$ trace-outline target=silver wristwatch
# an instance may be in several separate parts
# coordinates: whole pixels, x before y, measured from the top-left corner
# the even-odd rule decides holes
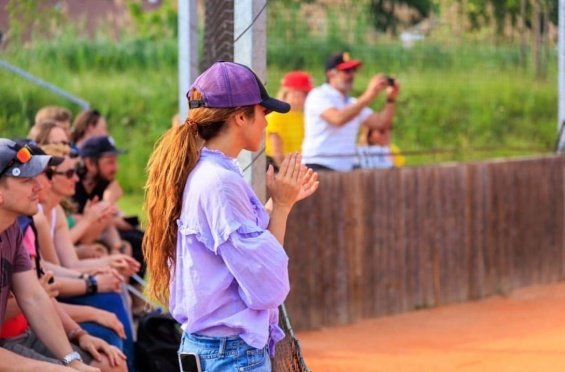
[[[62,360],[63,365],[67,366],[74,361],[78,361],[82,362],[82,360],[81,356],[78,352],[74,351],[64,356]]]

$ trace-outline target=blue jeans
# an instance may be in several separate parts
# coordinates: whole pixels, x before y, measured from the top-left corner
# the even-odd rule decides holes
[[[117,347],[118,349],[123,350],[124,348],[123,344],[123,340],[118,336],[118,334],[111,329],[94,322],[83,322],[79,325],[91,335],[100,338],[105,341],[109,344]]]
[[[126,335],[126,339],[122,340],[123,344],[123,348],[122,350],[127,357],[128,370],[131,372],[135,371],[133,331],[129,316],[122,297],[117,293],[97,293],[93,294],[61,298],[59,299],[63,302],[80,305],[85,305],[94,307],[114,313],[123,325]]]
[[[239,336],[223,337],[210,337],[191,334],[184,332],[182,338],[179,352],[191,352],[199,355],[202,372],[241,372],[245,371],[262,372],[271,372],[271,361],[269,355],[267,346],[261,349],[257,349],[247,345]]]

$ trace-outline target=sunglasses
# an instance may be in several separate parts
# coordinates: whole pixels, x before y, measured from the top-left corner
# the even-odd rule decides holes
[[[73,178],[77,172],[77,170],[73,168],[74,169],[69,169],[65,171],[56,171],[52,169],[46,169],[45,173],[48,179],[50,180],[52,179],[54,175],[59,175],[64,176],[69,179]]]
[[[24,146],[17,150],[15,155],[2,170],[0,173],[0,177],[2,177],[7,170],[11,167],[17,162],[22,163],[20,164],[25,164],[31,160],[32,156],[33,156],[32,151],[27,145],[24,145]]]

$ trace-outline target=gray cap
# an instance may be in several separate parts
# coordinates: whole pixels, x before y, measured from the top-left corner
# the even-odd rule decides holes
[[[50,163],[52,160],[52,156],[46,155],[32,155],[30,160],[25,163],[20,163],[16,157],[17,151],[24,146],[22,146],[11,140],[3,138],[0,138],[0,172],[1,176],[21,177],[22,178],[34,177],[43,172],[48,165],[53,165]]]

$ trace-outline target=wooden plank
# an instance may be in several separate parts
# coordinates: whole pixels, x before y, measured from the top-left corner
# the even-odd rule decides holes
[[[374,227],[372,236],[374,241],[373,245],[375,252],[374,268],[375,274],[374,288],[375,292],[374,299],[374,316],[384,315],[388,313],[387,309],[388,305],[386,300],[387,284],[387,255],[388,251],[386,245],[386,222],[387,212],[385,207],[386,195],[385,178],[383,172],[373,172],[374,188],[374,196],[375,196],[373,209]]]
[[[322,309],[324,325],[334,325],[338,324],[338,314],[337,305],[339,301],[344,301],[339,296],[341,287],[346,278],[339,278],[338,268],[341,264],[340,260],[343,255],[343,251],[340,239],[342,235],[344,217],[340,214],[341,210],[340,205],[341,201],[340,186],[340,178],[338,174],[327,172],[323,181],[325,183],[324,194],[324,202],[320,207],[325,218],[320,221],[322,228],[320,232],[320,236],[327,248],[320,252],[322,259],[322,282],[320,295],[322,299],[321,303],[325,307]]]
[[[376,316],[375,307],[375,282],[378,274],[376,268],[376,251],[373,236],[373,232],[377,227],[375,222],[373,213],[375,202],[375,192],[366,192],[369,190],[375,190],[373,172],[365,171],[363,174],[363,185],[365,192],[363,200],[363,220],[366,225],[362,245],[361,243],[363,259],[361,263],[362,267],[361,287],[363,300],[362,318],[368,318]]]
[[[289,255],[292,291],[286,303],[296,329],[308,329],[352,322],[364,317],[376,316],[507,292],[519,286],[565,279],[565,239],[563,229],[565,218],[565,156],[549,156],[544,158],[498,161],[389,170],[377,170],[322,174],[320,190],[311,198],[297,205],[289,221],[285,247]]]
[[[343,204],[345,219],[344,233],[345,239],[344,244],[346,253],[344,262],[345,274],[347,276],[346,299],[347,303],[340,316],[340,322],[347,323],[356,321],[362,318],[363,299],[362,286],[361,282],[363,271],[363,248],[366,231],[366,222],[363,220],[364,214],[363,202],[366,191],[363,182],[364,177],[362,172],[357,171],[351,173],[350,177],[346,178],[342,177],[342,181],[347,183],[341,185],[344,191]]]

